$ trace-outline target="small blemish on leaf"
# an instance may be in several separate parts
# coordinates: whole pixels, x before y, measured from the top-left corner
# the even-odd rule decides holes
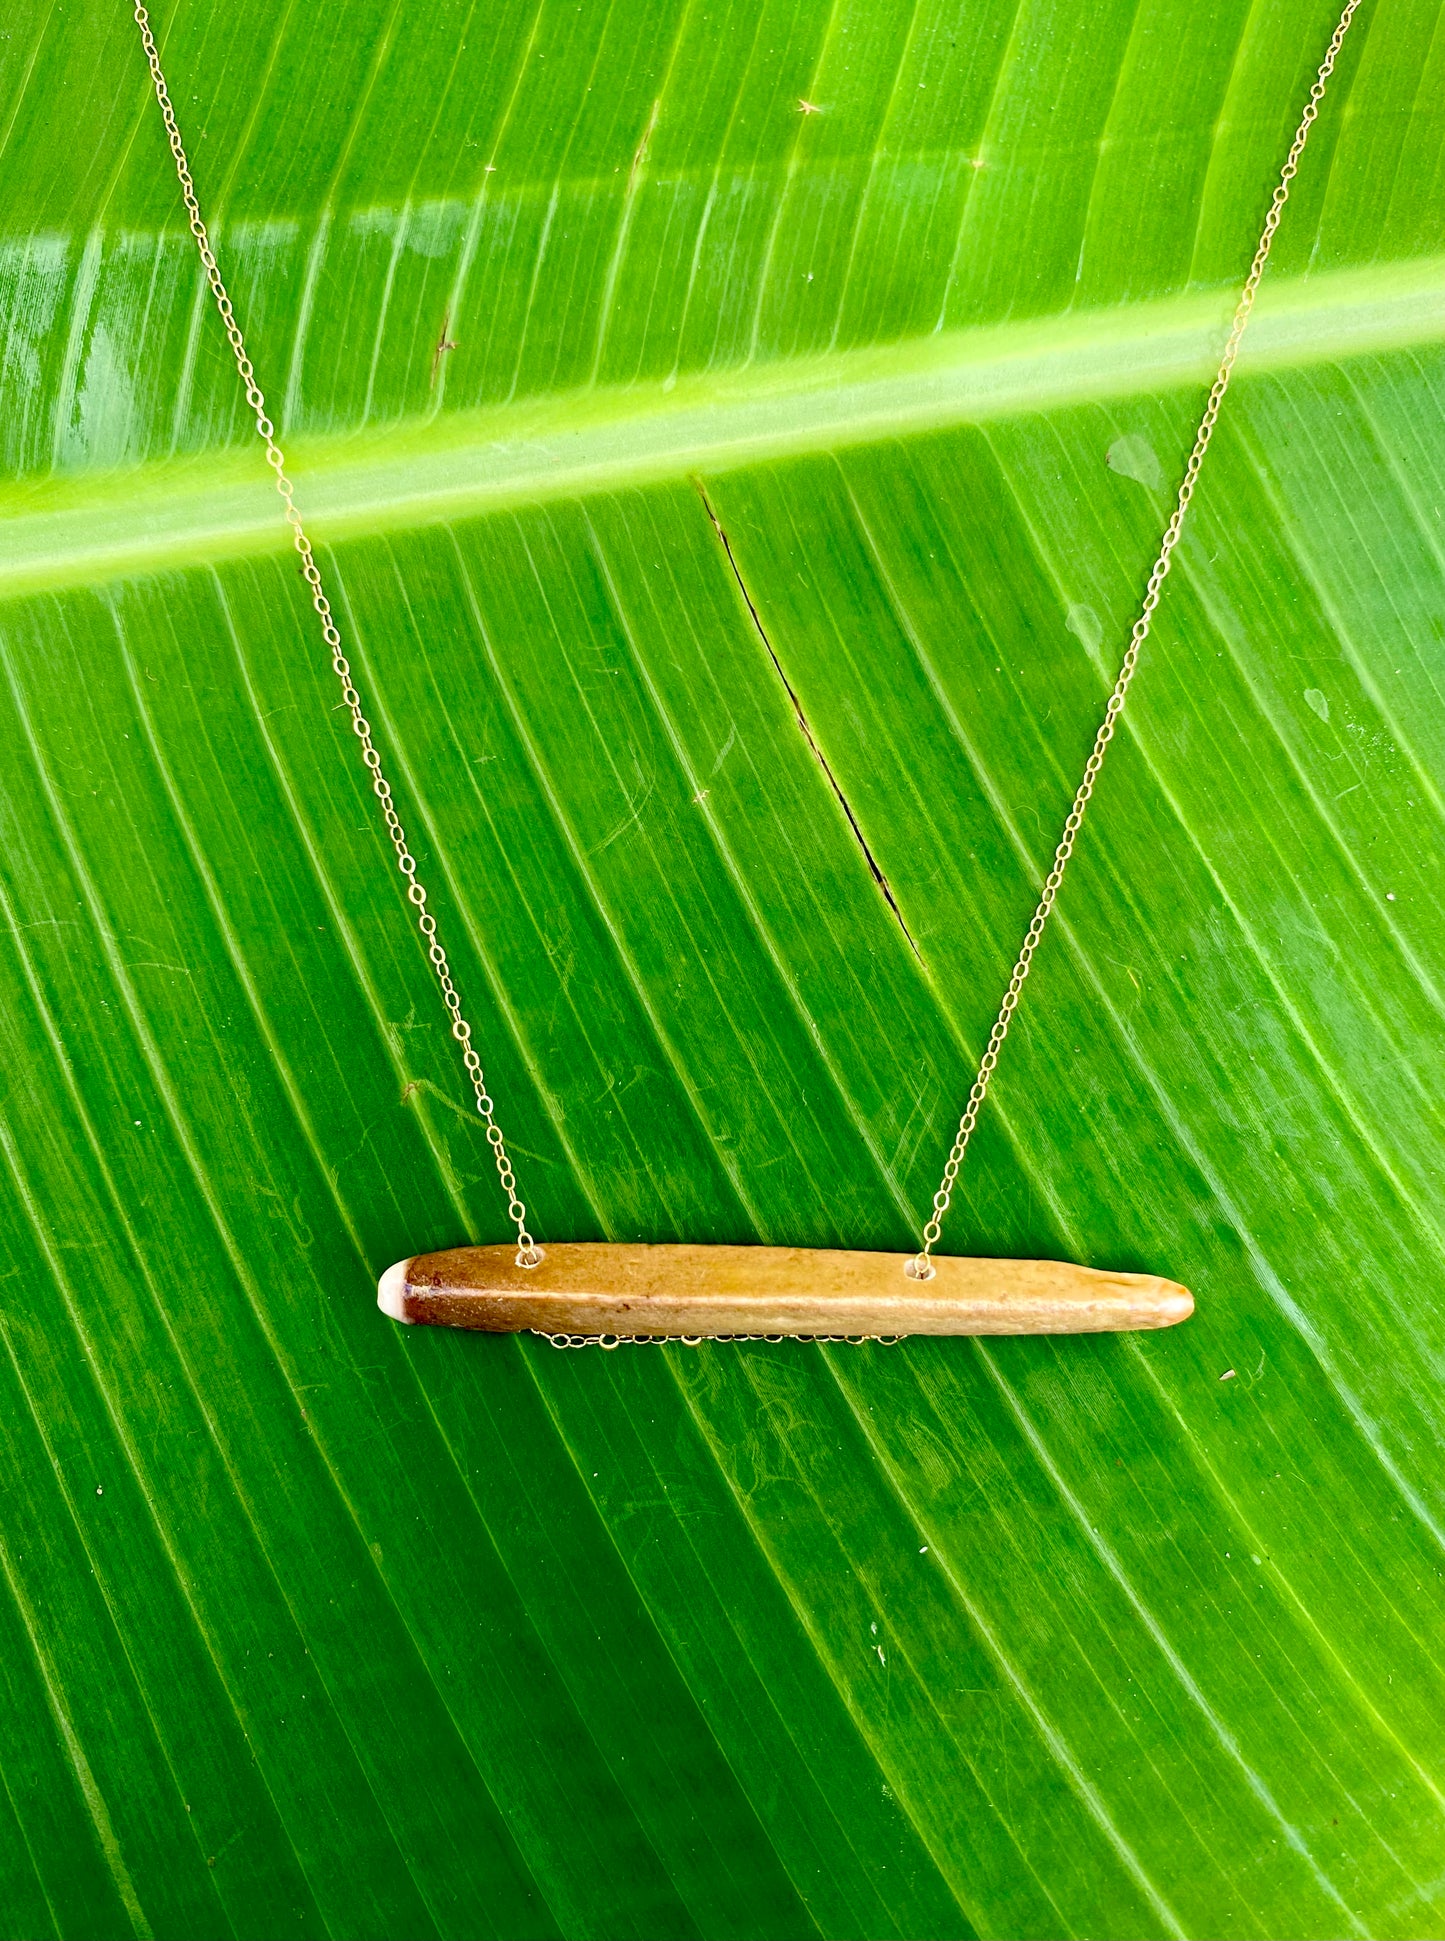
[[[1141,434],[1125,434],[1111,444],[1106,454],[1106,465],[1122,476],[1130,478],[1153,490],[1159,490],[1163,483],[1163,471],[1158,457],[1150,441]]]
[[[1087,603],[1075,603],[1069,607],[1065,619],[1066,629],[1077,638],[1091,654],[1097,651],[1102,642],[1103,632],[1102,622],[1096,611]]]
[[[1322,721],[1328,722],[1330,717],[1329,701],[1320,689],[1310,688],[1305,690],[1303,698],[1307,704],[1319,717]]]

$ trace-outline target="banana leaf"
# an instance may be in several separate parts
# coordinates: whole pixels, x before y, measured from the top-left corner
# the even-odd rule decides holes
[[[949,1215],[944,1249],[1163,1271],[1196,1294],[1188,1326],[1140,1337],[591,1349],[396,1328],[375,1312],[375,1276],[410,1252],[509,1233],[498,1182],[185,220],[135,24],[123,4],[19,2],[0,31],[0,1704],[0,1927],[7,1937],[880,1937],[1431,1936],[1445,1923],[1443,823],[1445,772],[1445,26],[1435,0],[1363,0],[1310,143],[1146,654]],[[911,1247],[1127,639],[1273,185],[1336,16],[1332,0],[661,0],[209,7],[162,0],[154,24],[198,189],[540,1237]]]

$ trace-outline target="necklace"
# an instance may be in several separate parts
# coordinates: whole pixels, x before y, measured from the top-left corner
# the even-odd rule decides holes
[[[477,1049],[363,707],[266,406],[211,245],[145,6],[136,1],[135,15],[193,235],[284,510],[321,629],[472,1089],[516,1236],[515,1244],[459,1248],[411,1257],[388,1270],[378,1286],[378,1306],[396,1321],[502,1332],[538,1331],[560,1347],[712,1339],[896,1340],[908,1334],[1070,1333],[1163,1327],[1187,1318],[1194,1304],[1187,1290],[1158,1276],[1107,1272],[1054,1261],[1001,1261],[934,1255],[954,1189],[1036,951],[1063,880],[1157,608],[1290,189],[1359,0],[1347,0],[1316,75],[1271,201],[1126,652],[967,1100],[917,1252],[911,1255],[764,1247],[563,1243],[541,1247],[533,1237]]]

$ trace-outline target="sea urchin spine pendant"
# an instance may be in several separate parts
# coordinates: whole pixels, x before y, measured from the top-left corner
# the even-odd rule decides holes
[[[397,1262],[380,1280],[377,1304],[398,1322],[506,1333],[534,1330],[550,1334],[698,1337],[741,1335],[859,1336],[1059,1334],[1150,1329],[1171,1326],[1189,1317],[1194,1303],[1187,1289],[1157,1276],[1108,1271],[1051,1261],[934,1257],[935,1277],[921,1282],[905,1273],[910,1256],[889,1253],[752,1246],[567,1243],[549,1245],[539,1266],[519,1267],[514,1245],[459,1247]]]

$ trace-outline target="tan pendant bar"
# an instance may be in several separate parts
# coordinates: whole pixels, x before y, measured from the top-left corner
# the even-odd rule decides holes
[[[537,1330],[552,1335],[694,1337],[725,1335],[1007,1335],[1109,1332],[1169,1327],[1189,1317],[1194,1307],[1189,1291],[1159,1276],[1102,1270],[1054,1261],[934,1257],[935,1277],[925,1283],[906,1275],[907,1254],[752,1246],[567,1243],[549,1245],[539,1267],[519,1268],[514,1245],[461,1247],[412,1257],[393,1266],[379,1281],[378,1306],[398,1322],[503,1333]]]

